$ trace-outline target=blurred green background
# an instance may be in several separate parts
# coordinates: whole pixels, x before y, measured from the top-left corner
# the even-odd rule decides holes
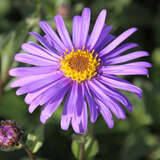
[[[90,137],[92,142],[86,150],[87,160],[160,160],[160,1],[158,0],[72,0],[0,0],[0,58],[1,62],[0,97],[0,120],[13,119],[25,130],[26,134],[29,134],[27,143],[31,150],[35,153],[39,160],[75,160],[79,149],[76,141],[77,137],[73,133],[72,128],[68,132],[60,130],[60,117],[63,105],[60,107],[52,117],[47,122],[45,126],[42,126],[39,120],[39,116],[41,108],[37,109],[33,114],[29,114],[28,107],[24,102],[24,96],[16,96],[15,89],[10,89],[9,85],[14,79],[8,76],[8,70],[13,67],[25,65],[13,61],[14,54],[21,51],[21,44],[28,41],[36,41],[33,37],[29,36],[28,31],[35,31],[41,33],[38,23],[39,20],[46,20],[54,27],[53,17],[58,13],[64,17],[67,26],[71,31],[72,19],[73,15],[81,13],[83,7],[89,7],[92,11],[92,25],[101,9],[106,8],[108,12],[106,23],[113,26],[112,33],[117,36],[127,29],[134,26],[140,30],[128,39],[128,41],[135,42],[140,45],[140,49],[148,51],[151,55],[146,60],[151,62],[153,66],[150,70],[150,77],[136,76],[124,77],[143,89],[143,98],[139,99],[132,94],[125,93],[132,103],[134,108],[132,113],[127,113],[127,120],[115,120],[115,126],[111,131],[100,116],[95,124],[89,124]],[[10,152],[0,152],[0,160],[27,160],[25,151],[21,150]]]

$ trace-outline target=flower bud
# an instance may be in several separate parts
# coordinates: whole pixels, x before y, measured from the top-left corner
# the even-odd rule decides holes
[[[6,151],[15,150],[12,148],[19,145],[19,141],[21,140],[22,136],[22,132],[16,124],[16,122],[12,120],[7,120],[5,121],[1,121],[0,130],[0,149],[4,151]]]

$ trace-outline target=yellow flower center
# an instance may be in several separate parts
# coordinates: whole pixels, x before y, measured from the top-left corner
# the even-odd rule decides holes
[[[94,50],[91,52],[87,51],[89,50],[84,50],[84,46],[83,49],[73,49],[69,54],[67,50],[64,54],[65,56],[60,60],[61,64],[59,67],[62,72],[63,70],[64,75],[67,77],[69,77],[78,82],[80,82],[79,83],[88,79],[89,80],[97,74],[96,70],[100,63],[99,64],[100,59],[97,59],[98,54],[94,54]]]

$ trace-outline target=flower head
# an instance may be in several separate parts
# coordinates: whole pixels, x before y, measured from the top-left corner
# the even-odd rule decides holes
[[[16,145],[17,145],[22,136],[22,130],[21,132],[18,126],[17,126],[15,121],[9,120],[5,120],[7,121],[1,121],[0,130],[0,148],[3,150],[7,150]]]
[[[105,26],[106,10],[102,10],[98,16],[92,31],[89,34],[90,19],[91,13],[89,8],[84,8],[81,16],[76,15],[73,19],[72,30],[72,41],[62,18],[60,15],[55,16],[55,22],[58,34],[52,29],[48,23],[41,21],[40,25],[45,34],[44,37],[34,32],[29,33],[34,36],[41,44],[40,45],[30,42],[22,44],[22,48],[26,53],[19,53],[15,56],[15,60],[24,63],[35,65],[35,67],[21,67],[10,70],[9,74],[12,76],[18,76],[19,78],[11,84],[11,87],[20,87],[16,93],[17,95],[26,94],[25,102],[29,105],[29,112],[33,112],[39,105],[44,105],[40,117],[42,123],[45,123],[48,118],[53,114],[63,100],[66,94],[66,98],[61,119],[61,128],[67,130],[70,123],[76,133],[85,133],[87,129],[88,119],[88,114],[87,105],[90,112],[90,120],[93,124],[100,113],[109,127],[112,128],[114,124],[112,113],[119,119],[125,119],[126,115],[121,106],[122,105],[132,112],[132,106],[128,99],[117,89],[119,89],[131,92],[141,97],[142,95],[142,90],[129,82],[118,77],[117,75],[148,75],[148,67],[151,67],[151,64],[143,61],[137,62],[128,62],[130,61],[144,56],[148,56],[148,53],[144,51],[137,51],[122,55],[122,53],[138,46],[136,43],[127,43],[120,45],[120,44],[138,29],[134,28],[129,29],[123,33],[116,37],[109,33],[112,28],[112,26]]]

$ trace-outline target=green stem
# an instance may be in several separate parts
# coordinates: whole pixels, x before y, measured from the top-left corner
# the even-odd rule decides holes
[[[85,142],[81,143],[80,150],[80,160],[85,160],[85,143],[83,143]]]
[[[86,134],[85,134],[83,135],[82,136],[82,141],[80,147],[80,160],[85,160],[85,146],[86,138]]]
[[[23,143],[22,144],[23,146],[28,155],[31,159],[32,160],[36,160],[34,155],[28,147]]]

